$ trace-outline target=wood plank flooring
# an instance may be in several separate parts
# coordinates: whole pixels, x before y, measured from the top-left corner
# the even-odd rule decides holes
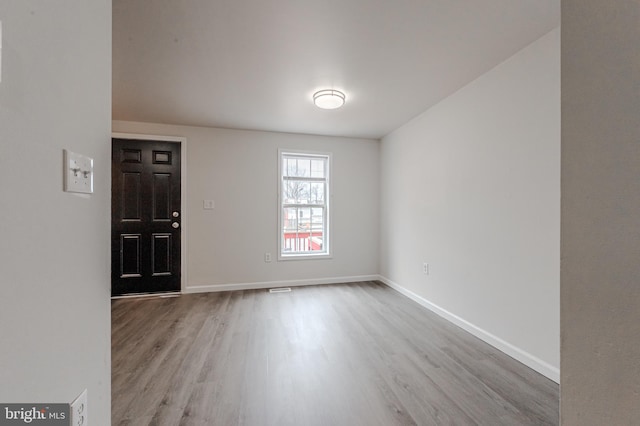
[[[357,283],[293,288],[291,293],[271,294],[264,290],[184,295],[175,298],[121,299],[112,302],[112,425],[154,425],[186,426],[205,425],[385,426],[400,425],[558,425],[559,393],[558,385],[380,283]]]

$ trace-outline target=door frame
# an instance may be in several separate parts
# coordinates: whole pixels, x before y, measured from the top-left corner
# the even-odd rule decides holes
[[[180,154],[181,160],[180,164],[181,172],[181,212],[180,227],[181,231],[180,235],[181,247],[181,262],[180,291],[181,294],[185,293],[187,286],[187,231],[188,227],[187,192],[187,141],[186,137],[154,135],[116,132],[112,132],[111,138],[120,139],[129,139],[152,142],[158,141],[175,142],[180,143]]]

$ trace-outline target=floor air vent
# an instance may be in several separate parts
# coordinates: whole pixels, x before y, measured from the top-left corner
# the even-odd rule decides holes
[[[291,292],[291,288],[285,287],[281,288],[273,288],[269,289],[269,293],[280,293]]]

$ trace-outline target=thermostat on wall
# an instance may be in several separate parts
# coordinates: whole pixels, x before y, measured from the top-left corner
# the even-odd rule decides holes
[[[87,193],[93,193],[93,159],[89,157],[66,150],[64,150],[64,191],[68,192]]]

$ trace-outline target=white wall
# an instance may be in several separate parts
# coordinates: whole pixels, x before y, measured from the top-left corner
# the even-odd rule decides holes
[[[4,0],[0,4],[0,19],[2,23],[2,79],[0,85],[0,194],[2,217],[0,244],[0,401],[5,403],[70,402],[87,387],[92,425],[110,425],[110,296],[109,251],[111,56],[111,0],[41,2]],[[95,195],[83,197],[62,192],[62,169],[63,149],[69,149],[95,158]]]
[[[202,291],[348,281],[374,278],[378,272],[379,198],[379,142],[374,140],[179,126],[113,121],[113,131],[117,132],[187,137],[187,193],[188,201],[187,224],[187,291]],[[277,216],[278,148],[327,152],[333,152],[332,178],[333,188],[331,214],[333,259],[277,261],[278,239]],[[215,210],[203,210],[204,199],[214,199]],[[272,263],[264,263],[264,252],[272,253]]]
[[[560,182],[560,36],[556,29],[383,139],[381,146],[381,273],[385,281],[556,381],[559,377],[559,262]],[[429,276],[422,273],[423,262],[429,262]]]
[[[561,280],[562,332],[561,417],[563,425],[637,425],[640,418],[640,27],[640,2],[636,0],[605,2],[597,0],[562,0],[562,265]]]

